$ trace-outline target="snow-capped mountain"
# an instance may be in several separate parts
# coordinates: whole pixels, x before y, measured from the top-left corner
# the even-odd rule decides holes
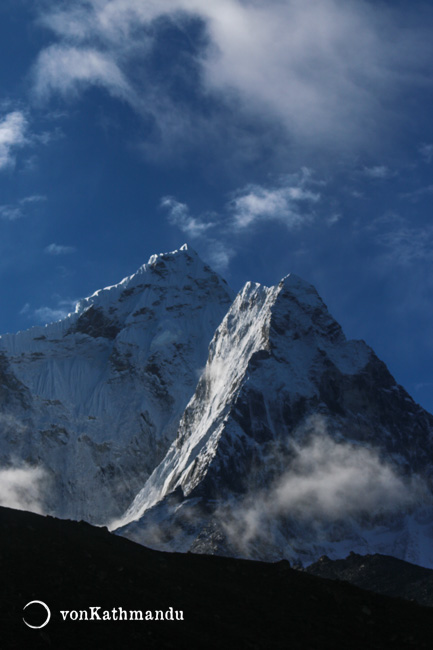
[[[166,452],[175,437],[182,412],[192,395],[207,357],[209,342],[231,303],[234,296],[226,283],[199,259],[196,253],[185,245],[173,253],[154,255],[135,273],[114,286],[108,287],[79,302],[74,312],[62,321],[0,337],[0,460],[2,467],[36,466],[43,472],[45,491],[40,510],[59,516],[86,520],[95,523],[104,523],[121,514]]]
[[[326,553],[331,558],[345,557],[349,552],[384,553],[433,567],[433,417],[415,403],[364,341],[348,341],[314,288],[293,273],[272,288],[249,282],[235,298],[225,282],[184,245],[179,251],[154,256],[133,275],[79,302],[74,313],[59,322],[0,338],[0,471],[21,471],[13,490],[18,502],[30,485],[38,487],[34,499],[40,512],[108,525],[118,533],[157,548],[309,562]]]
[[[240,555],[262,559],[285,558],[310,562],[326,552],[331,557],[344,557],[349,551],[385,553],[433,566],[433,524],[431,508],[431,487],[433,471],[433,417],[416,404],[363,341],[348,341],[313,287],[293,274],[288,276],[277,286],[269,288],[249,282],[237,297],[211,341],[208,362],[182,418],[175,441],[122,518],[112,524],[117,531],[133,540],[163,548]]]

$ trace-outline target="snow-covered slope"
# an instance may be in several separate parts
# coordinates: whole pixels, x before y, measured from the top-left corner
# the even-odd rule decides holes
[[[45,473],[49,486],[41,509],[63,517],[81,518],[94,523],[105,523],[123,511],[174,440],[181,415],[194,390],[208,353],[208,344],[231,303],[233,296],[226,283],[199,259],[196,253],[186,246],[172,253],[155,255],[133,275],[79,302],[74,313],[59,322],[0,338],[0,430],[0,460],[3,467],[20,465],[24,461],[31,466],[37,465]]]
[[[433,567],[433,417],[416,404],[363,341],[348,341],[313,287],[292,273],[271,288],[249,282],[235,299],[225,283],[186,246],[175,252],[154,256],[133,275],[81,301],[73,314],[54,324],[0,337],[0,478],[19,506],[103,524],[137,541],[165,549],[237,555],[262,559],[284,558],[309,562],[326,553],[330,558],[344,557],[350,552],[385,553]]]
[[[311,561],[326,552],[331,557],[342,556],[351,550],[388,553],[433,566],[433,525],[429,508],[433,470],[433,417],[416,404],[390,374],[386,367],[363,341],[348,341],[313,287],[293,274],[288,276],[277,286],[269,288],[250,283],[239,293],[211,342],[207,365],[181,420],[176,440],[121,519],[112,524],[120,533],[140,542],[165,548],[234,554],[266,559],[281,557]]]

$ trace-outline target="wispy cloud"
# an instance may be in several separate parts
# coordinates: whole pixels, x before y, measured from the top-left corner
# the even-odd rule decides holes
[[[234,257],[236,253],[234,249],[226,242],[215,239],[210,239],[207,243],[207,257],[211,265],[218,271],[223,272],[227,270],[231,261]]]
[[[235,226],[241,230],[261,221],[276,221],[284,224],[287,228],[292,229],[311,223],[314,219],[314,212],[311,207],[321,199],[320,194],[309,189],[308,185],[311,180],[311,173],[304,169],[301,175],[292,175],[282,180],[278,186],[266,187],[254,184],[248,186],[238,191],[230,204],[230,208]]]
[[[24,205],[29,203],[31,204],[43,202],[47,200],[47,197],[43,195],[33,195],[25,197],[24,198],[20,200],[20,204]]]
[[[53,308],[45,306],[35,309],[33,313],[39,323],[44,324],[53,322],[61,320],[67,316],[70,311],[66,308],[59,307],[57,308]]]
[[[234,235],[252,228],[260,223],[273,222],[282,225],[290,230],[310,225],[316,217],[313,206],[319,203],[321,196],[317,189],[324,183],[315,179],[311,170],[305,168],[299,173],[282,177],[276,182],[265,185],[252,184],[235,191],[220,213],[206,212],[193,216],[188,206],[172,197],[164,197],[161,201],[161,207],[168,211],[168,219],[170,224],[177,227],[189,237],[202,243],[205,247],[209,261],[220,271],[226,270],[235,253],[232,243]],[[332,214],[326,222],[331,226],[339,220],[340,215]]]
[[[433,193],[433,184],[418,188],[410,192],[400,194],[400,198],[408,199],[409,200],[415,202]]]
[[[386,249],[386,257],[396,264],[403,266],[409,266],[418,262],[433,261],[433,227],[429,226],[415,228],[408,225],[403,225],[391,231],[385,232],[377,235],[376,242]]]
[[[322,0],[304,2],[272,0],[266,3],[223,0],[217,3],[203,0],[169,0],[160,3],[135,0],[83,0],[66,4],[45,4],[40,20],[59,40],[41,52],[34,69],[35,94],[46,98],[52,93],[77,94],[91,84],[103,87],[112,95],[127,101],[138,113],[152,116],[163,134],[180,139],[188,132],[187,141],[209,142],[203,135],[214,130],[215,120],[224,123],[217,109],[218,104],[227,108],[224,117],[242,114],[263,124],[278,123],[290,142],[333,150],[370,147],[379,141],[396,112],[397,98],[402,97],[409,87],[425,80],[425,64],[431,57],[432,49],[428,23],[432,18],[428,11],[417,24],[402,20],[402,13],[409,10],[356,1]],[[197,106],[176,104],[169,83],[151,76],[147,63],[168,23],[184,35],[188,55],[170,67],[170,74],[186,76],[185,61],[197,71],[193,92],[197,98],[212,98],[214,109],[205,116]],[[192,18],[203,23],[200,39],[193,41],[188,31]],[[143,72],[137,75],[137,63]],[[195,121],[189,111],[197,115]]]
[[[52,243],[45,248],[44,251],[47,254],[56,256],[75,253],[76,252],[76,248],[72,246],[68,246],[56,244],[57,243]]]
[[[30,303],[26,302],[28,303],[25,303],[19,313],[21,315],[25,315],[29,313],[30,311]]]
[[[61,320],[67,317],[70,313],[74,312],[77,301],[76,300],[57,298],[53,306],[43,306],[33,309],[29,303],[26,303],[20,312],[20,314],[28,316],[26,317],[41,324],[45,324]]]
[[[428,388],[428,389],[433,388],[433,382],[420,382],[415,385],[415,390],[420,391],[418,390],[422,390]]]
[[[28,212],[32,205],[45,201],[47,197],[40,195],[34,195],[25,197],[11,204],[0,205],[0,219],[11,221],[24,217]]]
[[[266,489],[252,491],[235,506],[221,508],[218,515],[222,527],[234,547],[247,554],[249,545],[269,537],[269,527],[276,524],[279,519],[290,520],[294,526],[309,526],[312,535],[323,543],[328,525],[337,522],[355,522],[367,516],[372,525],[375,518],[395,512],[401,512],[427,499],[428,491],[419,476],[404,477],[392,466],[382,461],[377,450],[358,446],[345,441],[338,442],[333,439],[318,418],[314,428],[324,430],[301,444],[292,444],[292,459],[286,471]]]
[[[399,213],[390,210],[369,222],[362,230],[372,237],[372,241],[379,247],[380,255],[380,262],[392,267],[399,266],[407,267],[420,262],[428,262],[433,260],[433,226],[426,224],[415,225]]]
[[[381,165],[370,167],[365,167],[363,171],[364,175],[370,178],[377,179],[386,179],[395,175],[387,166]]]
[[[0,170],[8,167],[14,164],[15,158],[15,151],[19,148],[27,144],[28,141],[26,135],[28,124],[27,117],[20,111],[13,111],[4,116],[0,120]]]
[[[22,217],[23,215],[23,211],[20,205],[0,205],[0,218],[7,221],[13,221]]]
[[[342,218],[342,215],[339,213],[333,213],[328,217],[326,221],[327,221],[328,225],[332,226],[339,222]]]
[[[187,205],[178,201],[172,197],[164,197],[161,201],[161,207],[168,210],[169,217],[168,218],[170,223],[176,226],[187,235],[192,238],[198,238],[203,237],[205,233],[216,225],[210,221],[205,222],[206,215],[201,215],[200,218],[196,218],[191,215]]]
[[[432,162],[433,158],[433,144],[429,143],[422,143],[419,148],[419,152],[422,157],[425,161],[428,164]]]
[[[192,216],[187,205],[178,201],[172,197],[164,197],[161,201],[161,207],[168,211],[168,219],[170,224],[176,226],[188,237],[195,240],[203,246],[204,254],[206,258],[216,270],[222,272],[226,271],[232,258],[236,253],[228,243],[223,241],[225,229],[224,224],[225,216],[221,215],[206,213],[201,214],[197,217]],[[209,234],[213,229],[220,230],[213,236]]]
[[[52,45],[41,53],[36,64],[36,79],[34,89],[37,97],[44,98],[54,92],[67,96],[78,94],[80,90],[90,85],[102,86],[115,96],[125,99],[132,99],[133,93],[127,81],[112,57],[93,49],[84,48],[80,49],[70,46]]]
[[[41,307],[34,310],[34,315],[39,323],[45,324],[61,320],[67,316],[69,312],[67,309],[61,308]]]

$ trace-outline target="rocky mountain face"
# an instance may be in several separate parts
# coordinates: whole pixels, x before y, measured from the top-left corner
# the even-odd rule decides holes
[[[415,403],[364,341],[348,341],[313,287],[292,273],[272,288],[248,282],[235,298],[226,284],[186,246],[173,253],[154,256],[132,276],[78,303],[75,313],[57,323],[0,338],[0,461],[5,468],[27,463],[25,469],[40,485],[38,511],[108,525],[121,535],[156,548],[272,560],[283,558],[307,565],[325,554],[334,559],[355,553],[383,553],[433,568],[433,417]]]
[[[199,259],[195,252],[185,246],[174,253],[155,255],[135,273],[118,284],[99,291],[77,304],[75,312],[59,322],[0,338],[0,460],[2,468],[21,468],[24,461],[29,472],[36,466],[44,473],[37,476],[41,483],[39,511],[102,524],[123,512],[154,468],[162,459],[175,437],[182,412],[193,394],[199,375],[206,361],[209,341],[232,301],[233,295],[227,284]]]
[[[282,558],[309,563],[324,553],[337,558],[353,550],[360,552],[379,551],[431,565],[433,532],[430,506],[433,450],[433,417],[418,406],[395,380],[371,349],[363,341],[348,341],[313,287],[296,276],[289,275],[277,286],[269,288],[248,283],[235,300],[211,341],[208,362],[182,418],[176,440],[121,519],[114,523],[119,533],[144,543],[163,548],[234,555],[270,560]]]

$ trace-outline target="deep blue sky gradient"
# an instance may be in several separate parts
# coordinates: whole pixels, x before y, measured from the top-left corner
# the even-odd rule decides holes
[[[248,279],[270,285],[292,271],[314,284],[348,337],[366,339],[398,380],[423,406],[433,411],[432,275],[433,247],[432,197],[433,143],[432,109],[433,13],[425,2],[371,3],[361,0],[343,3],[338,0],[249,2],[226,0],[219,5],[229,18],[219,24],[218,3],[182,0],[162,2],[155,16],[148,0],[84,0],[29,2],[3,2],[0,8],[1,75],[0,112],[0,332],[15,331],[58,318],[72,309],[75,301],[132,273],[154,253],[177,249],[186,241],[238,290]],[[111,73],[92,70],[83,81],[82,71],[88,64],[91,49],[122,71],[128,89]],[[22,117],[21,133],[9,135],[1,157],[1,128],[11,114]],[[119,12],[109,27],[95,23],[95,11],[110,8]],[[323,29],[318,51],[315,19],[319,15]],[[60,8],[69,13],[54,23],[50,16]],[[133,20],[121,22],[126,10],[136,11]],[[259,21],[253,19],[256,6],[263,11]],[[74,18],[75,33],[66,33]]]

